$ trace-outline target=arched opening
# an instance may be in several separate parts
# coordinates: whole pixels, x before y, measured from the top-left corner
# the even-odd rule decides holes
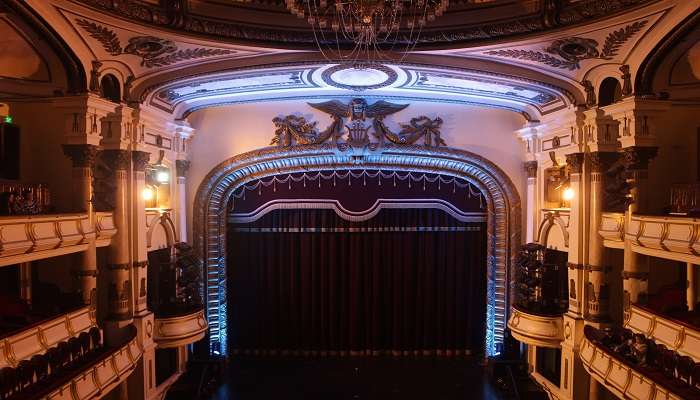
[[[374,149],[325,144],[263,149],[234,157],[220,164],[205,178],[198,191],[195,201],[194,218],[195,247],[205,261],[207,318],[210,326],[209,339],[211,352],[215,354],[228,354],[227,343],[227,250],[227,206],[236,192],[249,182],[282,174],[305,173],[334,170],[373,170],[409,172],[419,174],[438,174],[467,181],[484,196],[486,216],[486,290],[484,351],[486,355],[497,355],[502,344],[510,301],[509,274],[520,243],[520,202],[518,193],[507,175],[494,164],[478,155],[461,150],[446,148],[431,148],[403,145],[387,145]]]
[[[620,83],[618,79],[611,77],[606,77],[602,82],[599,89],[599,96],[598,105],[602,107],[612,104],[621,100],[622,98],[622,88]]]
[[[113,102],[118,103],[121,101],[121,92],[119,80],[115,76],[111,74],[105,74],[101,79],[100,83],[101,95],[104,98]]]
[[[457,357],[480,354],[484,351],[486,295],[486,204],[483,194],[468,181],[445,175],[358,168],[276,175],[248,182],[233,193],[228,214],[227,237],[228,309],[229,351],[231,355],[306,356],[320,357],[417,355]]]

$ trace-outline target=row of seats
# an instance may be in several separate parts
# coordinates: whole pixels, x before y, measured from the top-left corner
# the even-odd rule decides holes
[[[16,368],[8,367],[0,369],[0,399],[4,400],[20,394],[39,385],[45,384],[56,375],[79,366],[87,358],[103,348],[101,333],[98,328],[94,327],[87,332],[83,332],[76,337],[72,337],[67,341],[61,342],[51,348],[44,354],[34,356],[30,359],[21,361]]]
[[[697,389],[700,388],[700,363],[696,363],[691,357],[682,355],[668,348],[664,344],[659,344],[641,334],[636,334],[628,329],[607,329],[598,332],[596,342],[631,363],[653,373],[661,373],[673,386]]]

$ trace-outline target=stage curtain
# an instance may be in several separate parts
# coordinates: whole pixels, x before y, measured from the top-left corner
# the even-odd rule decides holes
[[[228,249],[229,345],[233,353],[295,355],[422,355],[433,354],[451,356],[483,351],[486,295],[486,251],[485,222],[461,223],[442,211],[429,209],[383,210],[371,220],[363,222],[347,222],[329,210],[275,210],[253,223],[229,224]]]

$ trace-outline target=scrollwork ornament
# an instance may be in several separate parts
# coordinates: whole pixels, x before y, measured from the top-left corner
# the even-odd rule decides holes
[[[582,173],[584,161],[584,153],[572,153],[566,155],[566,161],[571,173],[579,174]]]

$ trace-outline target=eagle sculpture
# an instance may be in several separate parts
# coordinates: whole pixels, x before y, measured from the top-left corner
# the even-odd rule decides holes
[[[409,104],[397,104],[391,103],[381,100],[369,105],[363,98],[355,98],[347,104],[337,100],[335,100],[319,103],[307,103],[312,107],[328,114],[342,118],[349,118],[353,121],[358,120],[364,121],[367,118],[382,118],[387,115],[393,114],[406,108]]]

